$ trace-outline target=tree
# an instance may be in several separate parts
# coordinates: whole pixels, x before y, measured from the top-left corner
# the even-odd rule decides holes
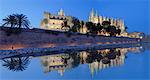
[[[7,67],[9,70],[14,70],[16,65],[16,62],[14,58],[9,58],[11,59],[3,59],[3,66]]]
[[[72,60],[73,58],[72,67],[74,68],[78,66],[79,66],[80,62],[80,57],[78,53],[76,52],[71,52],[70,54],[69,52],[69,56]],[[68,57],[68,59],[69,59],[69,58]]]
[[[83,32],[84,21],[81,21],[80,24],[81,24],[82,32]]]
[[[13,34],[14,30],[15,29],[11,29],[14,28],[16,26],[17,22],[17,20],[15,16],[13,15],[11,15],[7,16],[4,20],[3,18],[4,24],[2,24],[2,27],[6,27],[4,26],[11,27],[8,29],[4,29],[5,33],[6,31],[7,36],[10,36],[12,32]]]
[[[21,14],[14,14],[14,16],[15,16],[17,20],[17,24],[16,24],[19,29],[21,28],[25,28],[29,29],[29,25],[30,23],[26,16],[27,15]]]
[[[114,30],[114,27],[110,25],[112,24],[108,21],[103,21],[102,24],[103,28],[106,32],[110,34],[110,36],[114,35],[114,32],[113,34]],[[111,30],[112,30],[113,30],[112,32]]]
[[[67,22],[67,20],[64,20],[62,25],[61,30],[62,28],[66,28],[70,29],[70,27]]]
[[[81,27],[79,19],[78,19],[74,17],[73,16],[72,21],[73,25],[71,29],[70,30],[70,31],[75,32],[79,32]]]
[[[109,30],[110,36],[116,36],[117,31],[115,26],[109,26]]]
[[[97,34],[97,27],[94,23],[90,22],[88,22],[87,21],[86,26],[89,31],[89,33],[93,34]]]
[[[120,35],[121,33],[121,29],[117,29],[117,34]]]
[[[16,71],[22,71],[26,69],[29,63],[29,57],[25,57],[17,56],[17,57],[5,59],[3,59],[3,66],[9,69],[9,70]]]
[[[106,56],[108,59],[115,59],[116,57],[117,52],[116,49],[110,49],[110,52],[107,53]]]
[[[8,27],[12,27],[10,28],[5,30],[8,36],[12,33],[16,33],[20,32],[21,28],[23,28],[24,27],[29,29],[29,25],[30,23],[26,16],[22,14],[14,14],[10,15],[4,19],[3,18],[4,24],[3,23],[2,27],[7,26]],[[15,29],[12,29],[13,28]]]
[[[97,31],[100,32],[101,32],[101,31],[103,28],[104,27],[100,25],[102,24],[98,23],[97,26]]]
[[[106,28],[109,26],[110,26],[111,23],[108,21],[103,21],[102,24],[103,27]]]
[[[4,20],[3,18],[4,24],[2,24],[2,27],[7,26],[11,25],[10,26],[11,28],[15,27],[16,23],[17,25],[17,20],[15,16],[13,15],[11,15],[7,16]]]
[[[106,32],[110,34],[110,36],[116,36],[117,32],[116,27],[112,25],[113,26],[107,26],[109,27],[105,28]]]

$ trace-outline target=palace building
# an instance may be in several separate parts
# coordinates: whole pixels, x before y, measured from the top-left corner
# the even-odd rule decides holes
[[[60,11],[59,10],[58,15],[52,14],[48,12],[44,12],[44,18],[41,22],[40,27],[43,29],[53,30],[64,31],[67,29],[63,28],[62,29],[62,25],[64,24],[64,21],[70,20],[68,19],[72,17],[68,16],[65,16],[65,14],[63,10],[61,8]],[[69,24],[68,22],[68,25],[71,25],[71,23]]]

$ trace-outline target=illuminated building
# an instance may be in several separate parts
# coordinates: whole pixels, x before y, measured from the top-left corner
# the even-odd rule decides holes
[[[70,16],[66,16],[63,10],[61,8],[60,11],[59,10],[58,15],[52,14],[48,12],[44,12],[44,18],[41,22],[41,25],[40,25],[42,29],[54,30],[63,31],[68,31],[69,29],[70,26],[70,28],[74,25],[73,24],[71,20],[74,18]],[[125,28],[124,21],[120,19],[115,19],[102,16],[99,15],[97,11],[95,15],[94,10],[93,8],[92,10],[89,17],[89,22],[92,22],[97,24],[98,23],[102,24],[103,21],[107,21],[111,22],[111,25],[117,26],[115,27],[121,29],[121,35],[119,36],[127,36],[127,31],[126,33]],[[89,32],[85,24],[84,24],[82,28],[80,28],[79,32],[81,33],[85,33]],[[104,31],[102,31],[102,32],[98,34],[99,36],[99,34],[103,35],[107,35],[105,36],[110,35]],[[63,27],[62,28],[62,24],[63,26],[65,21],[69,27]]]
[[[62,31],[69,30],[67,28],[63,28],[62,26],[64,23],[64,21],[68,21],[70,18],[73,18],[69,16],[65,16],[65,14],[63,10],[61,8],[60,11],[59,10],[58,15],[52,14],[48,12],[44,12],[44,18],[41,22],[40,28],[41,27],[42,29],[55,30]],[[68,22],[68,26],[69,24],[71,27],[72,24]]]
[[[111,24],[112,25],[116,26],[117,28],[121,29],[121,33],[124,33],[125,32],[125,28],[124,21],[120,19],[116,19],[103,16],[99,15],[99,14],[96,10],[96,14],[95,15],[93,7],[90,13],[89,20],[89,21],[94,23],[98,23],[102,24],[103,21],[109,21]]]

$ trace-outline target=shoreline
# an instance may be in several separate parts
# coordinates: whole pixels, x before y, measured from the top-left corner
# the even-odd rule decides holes
[[[86,45],[70,46],[61,46],[57,47],[41,48],[26,48],[22,49],[10,50],[0,50],[0,59],[11,57],[20,55],[21,56],[34,56],[47,55],[54,54],[63,53],[71,51],[83,51],[93,49],[95,50],[100,49],[115,48],[121,48],[136,47],[140,47],[140,44],[142,43],[123,43],[121,44],[104,44],[100,45],[96,44],[90,45]]]

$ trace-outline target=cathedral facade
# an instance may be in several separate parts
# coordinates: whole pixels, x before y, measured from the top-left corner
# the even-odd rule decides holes
[[[125,28],[124,21],[120,19],[116,19],[102,16],[98,14],[98,12],[95,13],[93,7],[90,13],[89,20],[89,22],[98,23],[102,24],[103,21],[109,21],[111,24],[112,25],[116,26],[117,28],[121,29],[122,34],[125,30]]]

